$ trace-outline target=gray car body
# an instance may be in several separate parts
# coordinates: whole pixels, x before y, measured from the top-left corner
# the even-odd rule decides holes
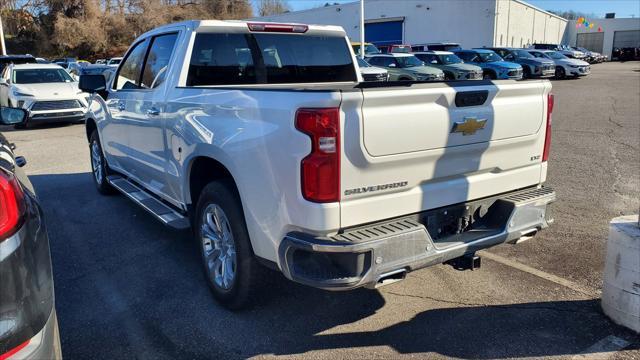
[[[11,146],[1,133],[0,136],[0,168],[6,173],[15,177],[23,190],[26,210],[22,223],[15,233],[0,241],[0,325],[0,356],[28,341],[30,343],[14,354],[19,359],[57,359],[61,358],[57,320],[54,305],[54,290],[48,237],[42,211],[31,183],[21,168],[17,166]]]
[[[367,57],[367,61],[374,66],[383,68],[387,70],[389,74],[389,81],[406,80],[418,81],[425,80],[444,80],[444,72],[437,68],[430,66],[419,66],[404,68],[386,66],[376,63],[374,59],[383,57],[390,58],[405,56],[404,54],[400,55],[383,54],[379,55],[374,55]],[[428,77],[430,79],[424,79]]]
[[[465,80],[469,79],[468,74],[474,74],[475,78],[470,79],[479,80],[482,79],[482,69],[477,65],[462,63],[446,64],[440,63],[436,63],[428,59],[428,57],[437,56],[444,54],[452,54],[454,53],[439,51],[429,51],[425,52],[417,52],[413,54],[430,66],[438,68],[444,72],[447,79],[452,80]]]

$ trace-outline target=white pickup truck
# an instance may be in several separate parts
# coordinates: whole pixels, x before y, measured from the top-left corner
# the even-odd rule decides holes
[[[342,28],[333,26],[213,21],[189,21],[157,28],[137,38],[108,84],[102,76],[81,76],[80,88],[93,94],[86,124],[94,181],[100,193],[121,192],[172,228],[192,228],[201,253],[207,282],[218,301],[230,308],[240,308],[253,298],[263,276],[271,275],[262,265],[281,271],[289,279],[315,287],[332,290],[374,287],[403,279],[408,271],[447,262],[462,270],[479,266],[476,250],[527,239],[551,223],[546,206],[555,200],[555,191],[542,185],[546,180],[553,102],[549,80],[529,80],[362,83],[354,55]]]

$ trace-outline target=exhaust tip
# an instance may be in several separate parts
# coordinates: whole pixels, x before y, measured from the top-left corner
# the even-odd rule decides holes
[[[405,279],[407,273],[406,269],[400,269],[402,270],[398,270],[380,275],[379,279],[378,280],[375,285],[375,289],[376,288],[398,282]]]

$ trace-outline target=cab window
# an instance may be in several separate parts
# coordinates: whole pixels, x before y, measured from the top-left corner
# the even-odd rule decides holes
[[[149,42],[149,38],[145,40],[133,46],[134,47],[129,53],[120,66],[114,82],[114,90],[129,89],[137,89],[141,88],[140,83],[140,78],[141,72]]]
[[[171,33],[154,37],[148,54],[146,58],[144,69],[142,74],[141,87],[146,88],[154,88],[159,86],[165,79],[167,74],[167,67],[169,63],[178,34],[176,33]]]

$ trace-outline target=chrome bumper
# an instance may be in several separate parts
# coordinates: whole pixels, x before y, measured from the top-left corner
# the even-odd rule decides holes
[[[392,274],[411,271],[438,264],[506,242],[515,243],[520,239],[529,237],[548,226],[554,221],[548,216],[547,206],[557,198],[552,188],[541,187],[523,190],[453,206],[457,207],[474,206],[478,203],[492,203],[487,213],[491,218],[486,222],[494,225],[471,230],[434,240],[421,220],[426,217],[417,214],[347,230],[337,235],[329,237],[315,237],[302,233],[289,233],[282,241],[279,250],[280,267],[287,278],[311,286],[328,290],[347,290],[363,286],[374,287],[379,281]],[[446,208],[424,212],[424,214],[440,211],[446,213]]]

